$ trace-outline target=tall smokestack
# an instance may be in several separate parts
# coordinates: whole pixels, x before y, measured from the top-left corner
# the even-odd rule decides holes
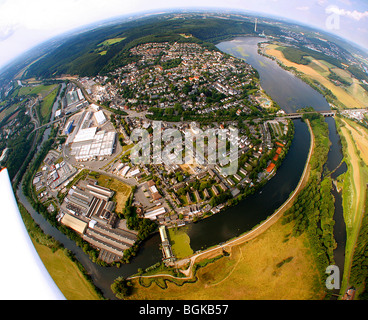
[[[254,32],[257,32],[257,18],[255,18],[255,25]]]

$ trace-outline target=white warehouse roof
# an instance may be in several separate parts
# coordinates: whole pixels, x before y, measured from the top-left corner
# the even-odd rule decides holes
[[[72,145],[72,150],[71,155],[75,156],[76,160],[87,160],[94,157],[101,156],[107,156],[113,153],[116,137],[116,132],[111,132],[101,131],[95,134],[96,130],[89,130],[92,129],[98,129],[94,127],[95,128],[82,129],[81,137],[78,137],[79,133],[76,137],[73,142],[80,142]]]
[[[102,110],[99,111],[94,113],[94,115],[98,124],[100,125],[104,123],[105,121],[106,123],[106,118]]]
[[[73,141],[74,143],[78,142],[82,142],[95,139],[94,138],[96,133],[97,127],[90,127],[92,128],[80,129],[78,132]]]
[[[156,219],[157,215],[158,215],[162,214],[166,212],[166,208],[164,207],[160,207],[160,208],[153,210],[149,212],[145,213],[144,217],[152,220]]]

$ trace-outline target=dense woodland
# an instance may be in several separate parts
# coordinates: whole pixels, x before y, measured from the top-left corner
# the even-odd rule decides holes
[[[310,60],[306,58],[306,57],[310,56],[318,60],[323,60],[339,68],[343,68],[342,67],[341,61],[335,58],[331,57],[319,52],[309,49],[305,47],[283,47],[279,49],[283,54],[286,59],[290,61],[298,64],[307,65],[310,63]]]
[[[30,66],[24,77],[49,78],[56,75],[67,74],[77,74],[81,76],[94,76],[100,73],[105,74],[120,66],[134,61],[134,57],[129,54],[129,49],[142,43],[153,42],[195,42],[210,49],[218,50],[213,44],[227,38],[239,35],[255,35],[253,22],[241,19],[229,20],[210,17],[206,19],[201,18],[171,19],[152,17],[119,24],[112,26],[98,28],[72,37],[41,59]],[[110,38],[125,38],[122,41],[106,46],[106,54],[102,55],[96,50],[101,43]],[[280,33],[280,28],[265,23],[263,28],[267,34],[275,34]],[[179,34],[192,34],[191,38],[184,38]]]

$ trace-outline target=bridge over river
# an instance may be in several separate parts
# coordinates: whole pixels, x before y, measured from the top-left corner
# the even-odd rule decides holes
[[[324,116],[325,117],[333,117],[335,116],[337,112],[333,110],[328,110],[330,111],[314,111],[308,112],[294,113],[290,113],[283,115],[285,116],[275,118],[276,120],[281,119],[298,119],[302,118],[304,114],[309,114],[318,113]]]

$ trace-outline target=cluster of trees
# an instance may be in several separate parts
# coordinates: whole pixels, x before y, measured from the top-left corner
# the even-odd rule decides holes
[[[30,122],[30,116],[26,115],[24,110],[18,113],[17,118],[19,122],[19,126],[17,132],[12,135],[6,142],[6,146],[9,148],[7,158],[5,165],[7,167],[10,179],[13,179],[17,172],[23,165],[26,158],[32,147],[32,142],[36,136],[34,134],[30,135],[30,134],[34,127]]]
[[[179,66],[182,61],[182,59],[180,58],[176,58],[165,62],[161,62],[160,64],[164,70],[175,68]]]
[[[123,256],[121,260],[122,263],[129,263],[130,259],[136,255],[140,247],[140,243],[145,239],[153,232],[157,229],[157,224],[149,219],[140,218],[136,212],[136,208],[132,204],[134,196],[135,186],[133,186],[130,197],[127,199],[125,207],[122,213],[118,213],[118,217],[126,219],[126,223],[129,229],[138,231],[137,240],[133,246],[126,250],[124,252]]]
[[[349,66],[347,70],[356,78],[361,81],[363,80],[368,81],[368,74],[366,73],[360,68],[356,66]]]
[[[328,265],[333,264],[333,251],[336,245],[333,235],[334,219],[333,221],[334,209],[334,198],[331,193],[332,185],[332,179],[328,176],[322,178],[323,166],[327,159],[329,149],[328,130],[328,125],[324,121],[321,115],[316,114],[307,116],[311,119],[311,124],[315,138],[315,147],[311,162],[311,166],[310,177],[307,184],[299,194],[294,202],[293,206],[285,213],[282,222],[284,224],[289,223],[293,221],[294,225],[292,236],[299,236],[306,232],[316,260],[317,266],[323,280],[326,278],[325,270]]]
[[[117,278],[116,278],[111,286],[111,289],[117,298],[122,299],[123,299],[131,295],[132,291],[132,286],[131,282],[127,280],[123,277],[119,277]]]
[[[330,71],[330,75],[329,73],[328,78],[335,81],[339,81],[341,83],[345,86],[350,86],[351,84],[350,82],[338,75],[335,72],[331,71]]]
[[[310,62],[309,60],[305,58],[306,54],[302,51],[301,51],[296,48],[292,47],[284,47],[280,49],[286,59],[290,61],[295,63],[304,65],[308,65]]]
[[[310,56],[318,60],[323,60],[339,68],[343,68],[340,60],[330,56],[325,55],[324,53],[312,50],[302,46],[299,47],[283,47],[279,49],[284,55],[285,58],[290,61],[295,63],[305,65],[307,65],[311,62],[306,57]]]
[[[225,192],[220,193],[218,196],[213,196],[210,200],[209,204],[213,207],[217,207],[216,206],[226,202],[227,200],[232,199],[232,196],[230,191],[228,190]]]
[[[40,227],[36,223],[23,205],[19,202],[18,201],[18,205],[21,216],[24,223],[26,227],[28,234],[38,243],[46,246],[52,250],[52,252],[54,252],[61,248],[62,248],[62,244],[49,235],[45,234]]]
[[[363,292],[359,294],[359,299],[368,300],[368,289],[366,284],[368,283],[368,241],[367,237],[368,231],[368,191],[366,191],[365,200],[365,213],[363,216],[359,233],[355,246],[352,263],[350,271],[350,275],[349,282],[355,285],[357,288],[362,287],[364,288]]]

